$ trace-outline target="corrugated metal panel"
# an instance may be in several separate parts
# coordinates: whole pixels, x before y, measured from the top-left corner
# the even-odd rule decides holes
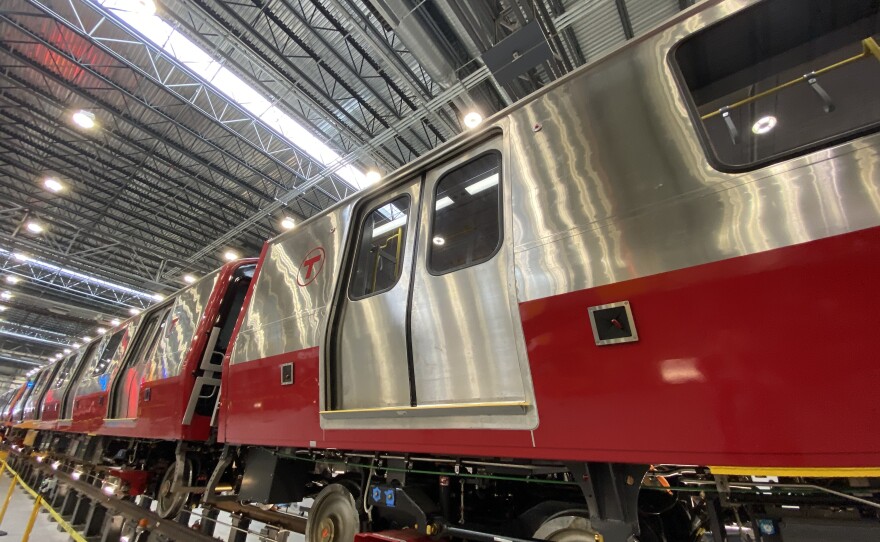
[[[587,8],[579,18],[570,27],[579,43],[588,63],[596,57],[625,41],[625,35],[614,0],[593,1],[594,5]],[[583,0],[567,0],[564,4],[566,12],[584,2]]]
[[[635,35],[637,36],[653,28],[666,19],[678,13],[680,9],[679,0],[626,0],[626,4],[627,8]]]

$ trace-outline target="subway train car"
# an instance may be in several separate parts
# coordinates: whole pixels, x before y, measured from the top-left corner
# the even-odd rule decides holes
[[[34,377],[33,392],[23,402],[24,419],[12,417],[21,440],[24,431],[38,429],[40,440],[36,441],[35,448],[75,458],[85,465],[109,465],[115,467],[109,486],[129,494],[156,492],[169,465],[173,474],[177,454],[187,454],[183,463],[186,476],[198,476],[201,468],[211,470],[213,450],[206,444],[211,436],[211,423],[219,392],[222,361],[256,266],[257,259],[243,259],[228,264],[82,347]],[[159,499],[160,511],[166,515],[182,506],[180,499]]]
[[[877,539],[880,489],[880,405],[877,401],[880,243],[880,5],[875,0],[706,1],[564,78],[355,196],[268,243],[225,369],[218,430],[226,449],[210,484],[232,479],[242,501],[289,502],[314,494],[306,540],[351,540],[355,532],[416,526],[419,532],[483,540],[511,538],[639,540],[695,540],[704,530],[758,530],[771,540],[801,540],[797,534],[821,524],[834,539]]]

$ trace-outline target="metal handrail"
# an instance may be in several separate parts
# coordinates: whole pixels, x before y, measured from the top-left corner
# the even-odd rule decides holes
[[[711,112],[700,117],[702,121],[722,114],[730,110],[753,102],[759,99],[775,93],[803,81],[807,81],[818,76],[865,58],[874,57],[880,62],[880,46],[872,36],[862,40],[863,49],[861,53],[807,74],[781,84],[777,86]]]

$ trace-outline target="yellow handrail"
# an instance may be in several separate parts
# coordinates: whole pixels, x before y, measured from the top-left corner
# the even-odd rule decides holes
[[[87,542],[87,540],[81,535],[57,512],[47,503],[43,500],[41,495],[28,486],[20,476],[4,459],[0,459],[0,474],[7,470],[11,476],[10,487],[4,502],[2,509],[0,509],[0,524],[1,524],[13,495],[16,484],[20,484],[23,489],[35,498],[35,502],[25,532],[21,542],[28,542],[31,533],[38,515],[39,508],[42,506],[70,536],[75,542]]]
[[[871,37],[862,40],[863,49],[861,53],[838,62],[826,67],[781,84],[777,86],[744,99],[709,113],[702,116],[700,120],[705,120],[719,115],[726,111],[745,105],[794,85],[798,83],[823,74],[865,58],[873,56],[880,62],[880,45]]]

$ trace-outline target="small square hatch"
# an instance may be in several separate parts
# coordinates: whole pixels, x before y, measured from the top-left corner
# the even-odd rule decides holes
[[[294,383],[294,363],[286,363],[280,366],[281,374],[281,385],[290,385]]]
[[[607,345],[639,341],[638,334],[628,300],[620,302],[590,307],[588,310],[592,329],[596,345]]]

